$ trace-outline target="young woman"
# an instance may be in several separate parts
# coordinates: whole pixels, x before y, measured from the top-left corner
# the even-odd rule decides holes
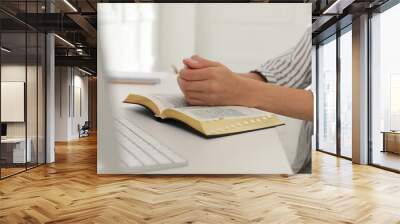
[[[183,60],[185,67],[179,72],[178,83],[184,95],[187,102],[192,105],[207,105],[211,106],[222,105],[237,105],[256,108],[278,114],[304,120],[300,135],[297,153],[295,161],[292,167],[295,172],[302,170],[302,172],[308,172],[310,168],[311,154],[311,143],[313,112],[313,95],[311,91],[304,89],[311,85],[311,48],[312,48],[310,31],[308,30],[303,36],[295,47],[289,50],[284,54],[268,61],[255,70],[244,74],[235,73],[221,63],[205,59],[196,55]]]

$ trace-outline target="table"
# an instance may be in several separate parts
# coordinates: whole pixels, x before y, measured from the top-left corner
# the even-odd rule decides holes
[[[2,149],[2,157],[6,159],[6,163],[20,164],[31,161],[31,145],[32,143],[30,138],[24,139],[26,138],[7,138],[5,139],[1,139]],[[5,158],[5,154],[11,155],[10,156],[10,158]],[[26,152],[25,150],[25,142],[27,142]]]
[[[122,114],[168,147],[176,152],[188,161],[188,166],[148,172],[154,174],[293,174],[288,153],[295,156],[295,152],[289,153],[284,147],[278,135],[278,128],[272,128],[218,138],[207,139],[176,126],[168,123],[157,122],[149,112],[140,106],[121,103],[129,92],[142,93],[175,93],[179,91],[176,81],[176,77],[170,74],[161,77],[161,83],[156,85],[136,85],[114,84],[107,83],[99,76],[98,83],[98,122],[98,138],[97,169],[99,174],[128,174],[133,173],[129,168],[129,162],[122,158],[116,143],[112,136],[113,130],[112,120],[117,113]],[[294,141],[296,147],[297,137],[286,141]],[[286,124],[283,128],[288,128]]]

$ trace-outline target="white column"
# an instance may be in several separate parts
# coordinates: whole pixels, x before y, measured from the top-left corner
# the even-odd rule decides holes
[[[72,114],[72,103],[73,96],[72,89],[73,91],[72,80],[72,67],[58,66],[55,70],[55,105],[55,141],[68,141],[72,139]]]
[[[46,163],[51,163],[55,161],[55,147],[54,143],[55,125],[55,55],[54,51],[55,46],[54,41],[54,34],[47,34],[46,39],[46,59],[47,63],[46,72]]]

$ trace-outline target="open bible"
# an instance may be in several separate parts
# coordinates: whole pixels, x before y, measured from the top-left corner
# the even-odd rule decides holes
[[[126,103],[142,105],[152,111],[156,117],[163,119],[174,119],[184,123],[206,136],[214,136],[231,134],[278,126],[284,124],[274,114],[257,109],[239,106],[191,106],[187,105],[182,95],[152,94],[141,95],[137,94],[129,94],[123,102]]]

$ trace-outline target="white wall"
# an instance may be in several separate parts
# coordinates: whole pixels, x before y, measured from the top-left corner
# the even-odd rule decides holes
[[[182,66],[181,62],[183,58],[196,54],[222,62],[232,69],[239,72],[246,72],[255,68],[270,58],[274,57],[294,46],[304,32],[305,28],[311,25],[308,17],[304,17],[304,11],[310,11],[311,7],[306,4],[291,5],[284,4],[233,4],[161,4],[159,12],[159,40],[158,70],[169,71],[172,64]],[[286,13],[291,6],[290,14]],[[284,44],[273,44],[275,43],[286,43]]]
[[[268,59],[275,57],[285,51],[294,46],[304,33],[306,27],[311,25],[309,17],[305,17],[305,12],[311,15],[311,7],[307,4],[297,4],[293,5],[287,4],[198,4],[197,8],[196,53],[203,56],[222,62],[235,71],[243,72],[247,72],[257,67]]]
[[[197,4],[159,4],[159,13],[157,19],[158,52],[157,52],[154,71],[171,71],[171,65],[180,66],[182,63],[182,59],[190,56],[195,52],[196,30],[196,10]]]
[[[73,96],[75,100],[74,101],[74,108],[71,110],[75,110],[72,114],[71,125],[72,129],[71,130],[71,134],[72,138],[75,138],[79,137],[78,127],[77,129],[78,123],[81,127],[83,125],[85,121],[88,121],[88,77],[86,76],[81,76],[80,74],[76,75],[75,73],[74,78],[74,83],[75,89],[74,87],[75,93],[74,91],[75,96]],[[77,92],[80,91],[80,93]]]
[[[1,68],[1,81],[3,82],[12,81],[22,82],[26,83],[25,77],[26,73],[26,69],[28,70],[28,74],[33,70],[32,66],[25,67],[25,65],[11,64],[7,64],[9,65],[2,65]],[[18,137],[22,137],[25,136],[25,123],[23,122],[9,122],[8,125],[8,136]],[[4,114],[4,110],[9,110],[9,108],[1,108],[2,112]],[[24,113],[24,106],[20,109],[22,109],[22,113]],[[7,96],[1,96],[3,97],[1,98],[5,97]]]
[[[83,125],[88,119],[88,78],[82,74],[79,70],[68,67],[56,67],[55,94],[55,141],[67,141],[75,139],[79,137],[78,128],[78,124]],[[81,105],[82,114],[79,110],[79,105]],[[80,90],[81,97],[79,99],[79,91]]]
[[[102,27],[99,31],[103,37],[99,42],[103,50],[99,53],[103,61],[107,62],[106,70],[135,72],[140,71],[165,71],[172,72],[171,65],[182,67],[182,59],[197,54],[211,59],[220,61],[236,71],[245,72],[252,70],[267,60],[282,53],[295,45],[304,32],[305,28],[312,26],[309,17],[304,17],[305,12],[311,15],[311,4],[305,4],[211,4],[199,4],[195,3],[187,4],[109,4],[105,3],[99,5],[99,23]],[[144,65],[153,64],[149,67]]]
[[[26,82],[25,77],[26,79],[26,71],[28,76],[29,87],[36,86],[36,80],[32,79],[31,75],[36,77],[36,66],[29,66],[25,67],[25,65],[11,64],[6,65],[1,65],[1,81],[11,81]],[[27,108],[28,132],[28,136],[35,131],[36,136],[36,122],[37,118],[36,111],[37,104],[36,100],[36,88],[27,88],[28,93],[27,94],[28,99],[27,100],[27,106],[32,108]],[[7,133],[8,137],[25,137],[25,130],[26,122],[7,122]],[[7,108],[0,108],[3,110],[7,110]]]
[[[17,111],[6,111],[9,110],[21,110],[18,112],[23,114],[26,112],[27,119],[20,122],[7,122],[7,137],[13,138],[16,137],[18,138],[27,136],[30,140],[33,161],[36,162],[36,158],[39,158],[39,163],[44,163],[45,138],[45,127],[44,102],[45,98],[44,93],[45,93],[44,86],[44,75],[41,66],[35,66],[15,63],[13,64],[3,64],[1,67],[1,81],[24,82],[26,86],[26,109],[24,102],[22,102],[23,106],[17,109],[9,107],[2,106],[1,110],[13,113],[17,113]],[[24,89],[22,89],[20,93],[18,94],[24,94]],[[2,98],[7,96],[2,95]],[[40,155],[37,157],[37,152]]]
[[[69,107],[69,103],[68,102],[69,98],[68,91],[70,80],[68,67],[56,67],[55,70],[55,141],[68,141],[69,124],[68,126]]]

